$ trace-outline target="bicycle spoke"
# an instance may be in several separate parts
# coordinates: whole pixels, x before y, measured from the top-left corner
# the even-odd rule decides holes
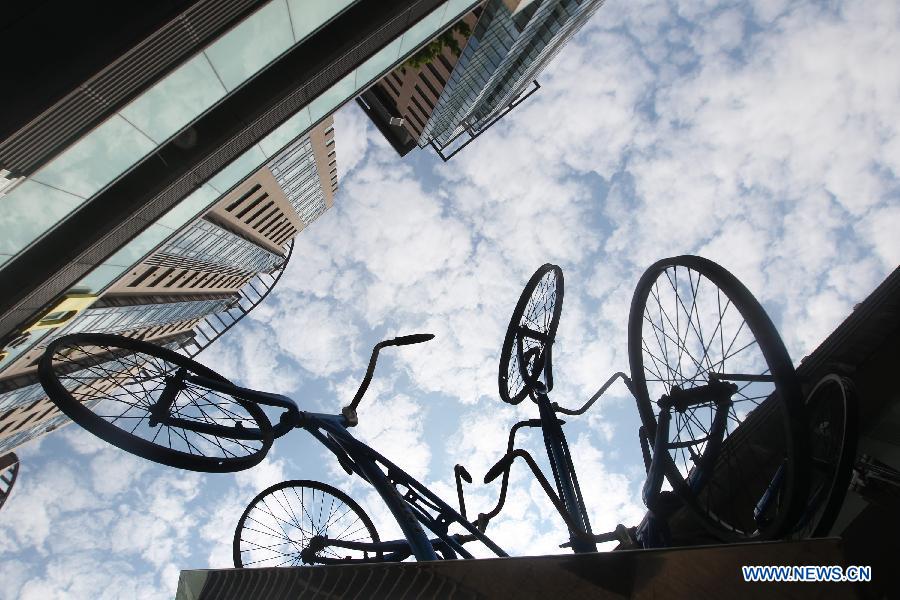
[[[288,562],[299,565],[304,562],[302,554],[313,537],[318,536],[336,541],[370,543],[378,540],[373,535],[374,530],[358,507],[354,507],[335,490],[314,482],[284,482],[260,493],[247,509],[239,525],[235,553],[240,556],[242,566],[259,566],[274,567]],[[347,560],[365,560],[370,552],[348,549],[328,544],[317,552],[317,556],[340,562]],[[306,557],[314,563],[322,562]]]
[[[697,483],[705,487],[697,501],[700,509],[723,526],[751,537],[754,533],[753,508],[764,490],[757,489],[768,479],[786,439],[783,430],[766,426],[770,419],[785,419],[784,413],[759,410],[763,406],[777,406],[770,402],[779,380],[771,376],[769,359],[762,346],[778,333],[758,339],[748,320],[761,312],[733,280],[717,266],[693,257],[663,260],[644,275],[635,296],[637,303],[630,319],[629,344],[639,349],[639,354],[632,353],[632,371],[640,373],[639,386],[644,388],[653,413],[658,409],[651,406],[677,387],[684,390],[711,385],[714,374],[740,373],[755,378],[735,381],[727,406],[720,404],[725,398],[673,408],[668,433],[669,453],[678,472],[687,478],[698,465],[705,465],[711,472],[695,474]],[[717,417],[725,421],[720,441],[711,437]],[[765,435],[764,453],[749,441]],[[711,448],[721,448],[719,457],[710,459],[706,456]],[[772,328],[756,317],[753,327]],[[737,464],[735,448],[739,448],[744,463]],[[778,364],[789,362],[779,358]]]

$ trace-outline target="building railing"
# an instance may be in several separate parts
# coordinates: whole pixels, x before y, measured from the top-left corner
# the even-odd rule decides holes
[[[500,112],[483,125],[474,127],[465,122],[461,125],[461,129],[443,145],[438,144],[435,139],[430,140],[429,144],[436,152],[441,159],[445,162],[449,161],[453,157],[504,117],[528,98],[540,89],[540,84],[534,79],[530,88],[527,92],[523,90]],[[456,142],[463,134],[468,134],[468,139],[455,147],[448,155],[443,152]]]
[[[192,340],[181,347],[178,352],[192,358],[206,348],[234,326],[266,298],[285,271],[292,255],[294,244],[293,238],[285,245],[286,253],[284,260],[272,273],[259,273],[240,289],[239,293],[240,297],[234,306],[224,311],[212,314],[204,318],[194,329],[195,336]]]
[[[17,478],[19,467],[19,463],[18,458],[15,453],[10,453],[0,457],[0,509],[11,493]]]

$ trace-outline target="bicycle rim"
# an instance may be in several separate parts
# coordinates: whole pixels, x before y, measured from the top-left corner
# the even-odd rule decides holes
[[[806,488],[806,452],[799,383],[784,345],[766,313],[748,290],[729,271],[706,259],[690,255],[660,260],[646,271],[636,287],[629,316],[629,360],[640,417],[651,439],[655,439],[656,419],[653,403],[675,385],[685,389],[708,383],[710,372],[766,376],[770,381],[740,381],[726,420],[726,432],[717,456],[705,455],[708,443],[691,441],[703,439],[716,413],[713,404],[694,406],[681,413],[674,411],[669,441],[689,444],[670,453],[672,460],[667,462],[666,476],[672,486],[712,533],[725,540],[774,538],[783,535],[798,518]],[[758,500],[764,495],[780,465],[784,460],[786,472],[772,515],[761,525],[752,516]],[[691,489],[689,485],[696,464],[714,465],[703,489]]]

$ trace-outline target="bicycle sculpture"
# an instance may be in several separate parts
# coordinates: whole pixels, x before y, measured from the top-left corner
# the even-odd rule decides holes
[[[275,566],[305,563],[322,564],[352,560],[401,560],[412,555],[419,560],[473,556],[461,545],[478,539],[499,557],[508,554],[430,490],[372,448],[354,438],[347,429],[358,424],[357,408],[371,381],[381,348],[430,341],[432,334],[414,334],[380,342],[373,350],[367,371],[353,400],[337,414],[304,413],[289,397],[237,387],[208,368],[174,352],[140,341],[104,334],[77,334],[60,338],[47,348],[38,370],[47,393],[67,415],[82,426],[117,447],[147,459],[178,468],[210,472],[227,472],[250,468],[262,460],[275,439],[296,428],[305,430],[332,452],[347,473],[360,476],[375,488],[401,527],[405,540],[381,542],[370,519],[354,501],[332,486],[307,480],[289,481],[271,487],[256,497],[241,517],[235,539],[234,554],[235,565]],[[98,392],[94,380],[124,379],[111,391]],[[285,410],[273,426],[260,405]],[[447,530],[456,523],[465,533],[451,536]],[[286,513],[273,515],[271,505]],[[422,525],[437,536],[429,539]]]
[[[500,497],[494,509],[475,520],[483,531],[504,505],[511,465],[517,457],[525,461],[569,529],[570,540],[564,545],[578,552],[595,551],[597,542],[620,541],[620,548],[667,546],[670,542],[668,519],[683,506],[694,512],[711,535],[723,541],[774,539],[787,536],[824,535],[837,515],[849,477],[849,461],[855,453],[852,386],[846,379],[830,376],[817,386],[807,401],[814,409],[805,414],[800,384],[785,347],[762,307],[742,284],[721,266],[700,257],[684,256],[657,261],[641,277],[632,300],[628,324],[628,348],[631,376],[615,372],[583,406],[572,411],[548,400],[553,385],[552,348],[564,295],[563,272],[555,265],[544,265],[532,276],[519,299],[504,340],[498,378],[500,399],[515,405],[528,397],[538,405],[539,418],[516,423],[510,431],[506,455],[485,475],[485,484],[502,475]],[[620,378],[635,398],[642,423],[639,435],[647,476],[641,495],[648,511],[637,528],[619,525],[613,533],[593,534],[558,414],[579,415],[585,412]],[[555,490],[528,452],[515,448],[515,436],[522,427],[541,428],[555,486]],[[807,434],[811,430],[816,443],[816,459],[810,470]],[[811,471],[816,479],[815,494],[807,495]],[[672,491],[662,490],[666,480]]]
[[[804,413],[800,383],[774,326],[748,290],[723,268],[703,258],[687,256],[658,261],[640,279],[632,302],[628,328],[631,377],[616,372],[579,410],[565,409],[548,398],[553,386],[552,352],[564,294],[562,270],[546,264],[532,276],[516,305],[502,348],[498,382],[502,400],[515,405],[528,397],[537,404],[539,418],[516,423],[510,431],[506,455],[485,474],[485,484],[503,475],[496,508],[468,521],[462,483],[473,479],[461,465],[455,467],[459,512],[348,430],[358,423],[357,409],[371,381],[381,348],[430,341],[431,333],[403,336],[376,344],[356,396],[338,415],[306,412],[285,396],[238,387],[208,368],[173,351],[121,336],[88,333],[63,336],[49,345],[39,364],[40,383],[62,411],[84,428],[123,450],[172,467],[211,472],[237,471],[259,464],[276,439],[293,429],[304,429],[334,454],[342,469],[371,483],[395,518],[405,538],[382,542],[372,522],[357,503],[332,485],[306,480],[283,481],[257,494],[240,518],[233,541],[236,567],[311,564],[473,557],[462,545],[477,540],[499,557],[507,554],[485,534],[489,522],[503,509],[512,462],[519,457],[527,463],[569,529],[568,546],[576,552],[595,552],[597,542],[620,540],[622,547],[658,547],[670,543],[667,520],[682,504],[698,515],[711,532],[725,541],[816,534],[826,530],[840,506],[854,452],[846,431],[852,431],[852,391],[844,379],[832,378],[818,386],[807,402],[815,409]],[[648,476],[642,493],[648,512],[639,526],[594,535],[558,414],[584,414],[617,379],[622,379],[636,399],[642,423],[640,441]],[[528,452],[515,448],[515,435],[522,427],[541,428],[555,485],[551,485]],[[807,492],[809,481],[807,431],[810,426],[822,441],[813,465],[821,463],[811,499]],[[260,406],[283,410],[274,426]]]

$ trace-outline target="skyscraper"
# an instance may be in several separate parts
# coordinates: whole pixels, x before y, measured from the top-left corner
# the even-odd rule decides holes
[[[438,99],[453,71],[462,50],[466,45],[470,34],[483,10],[483,6],[478,6],[454,24],[452,28],[431,42],[422,50],[405,63],[399,66],[358,97],[356,101],[398,153],[403,156],[416,147]]]
[[[7,112],[8,122],[0,127],[3,208],[0,217],[0,371],[0,448],[9,449],[65,421],[34,386],[34,363],[47,341],[68,331],[112,330],[197,352],[266,295],[271,286],[257,286],[261,278],[272,282],[287,257],[284,243],[330,206],[338,184],[332,134],[322,121],[474,7],[473,0],[344,0],[311,3],[298,0],[202,0],[135,7],[133,13],[93,15],[83,4],[78,10],[59,0],[13,9],[11,34],[0,39],[10,50],[41,27],[61,36],[0,75],[0,79],[23,92]],[[79,48],[66,55],[63,40],[106,28],[111,34],[89,52]],[[53,54],[52,65],[72,67],[52,82],[43,56]],[[325,152],[308,154],[320,136]]]
[[[100,70],[77,82],[51,106],[28,121],[29,110],[11,111],[6,116],[24,115],[13,128],[3,128],[0,143],[0,167],[7,172],[3,211],[0,215],[0,287],[7,291],[0,299],[0,345],[4,346],[23,324],[31,322],[84,279],[110,266],[108,260],[128,244],[154,245],[207,210],[221,194],[226,193],[317,123],[367,87],[475,5],[472,0],[340,0],[336,2],[196,0],[186,10],[138,27],[127,21],[115,30],[127,51],[92,66]],[[51,0],[36,7],[16,10],[35,11],[64,30],[48,7],[57,7],[76,22],[90,20],[58,1]],[[1,74],[28,95],[29,85],[43,85],[18,64]],[[1,44],[15,44],[16,35],[0,36]],[[62,52],[52,64],[65,64],[67,56]],[[206,22],[211,19],[219,23],[212,34]],[[241,13],[241,20],[225,19],[218,18]]]
[[[427,65],[414,72],[404,66],[385,77],[378,85],[362,96],[366,112],[402,156],[416,145],[423,147],[430,145],[446,160],[479,135],[539,87],[535,78],[554,56],[602,4],[604,0],[487,0],[474,15],[478,17],[457,58],[446,49]],[[432,85],[416,86],[416,76]],[[411,93],[406,88],[411,81],[414,87]]]
[[[0,375],[0,452],[6,452],[68,421],[45,395],[36,377],[36,364],[48,343],[62,335],[81,332],[113,333],[146,340],[194,355],[215,338],[194,330],[203,321],[231,325],[253,306],[241,306],[243,288],[260,274],[271,274],[284,268],[293,238],[332,205],[337,182],[333,120],[330,116],[310,132],[282,150],[266,165],[222,197],[203,216],[174,233],[150,254],[136,262],[96,295],[84,291],[68,295],[22,333],[19,345],[29,349],[6,356]],[[111,385],[107,382],[95,382],[94,386]],[[237,315],[227,315],[230,310],[240,311]]]

